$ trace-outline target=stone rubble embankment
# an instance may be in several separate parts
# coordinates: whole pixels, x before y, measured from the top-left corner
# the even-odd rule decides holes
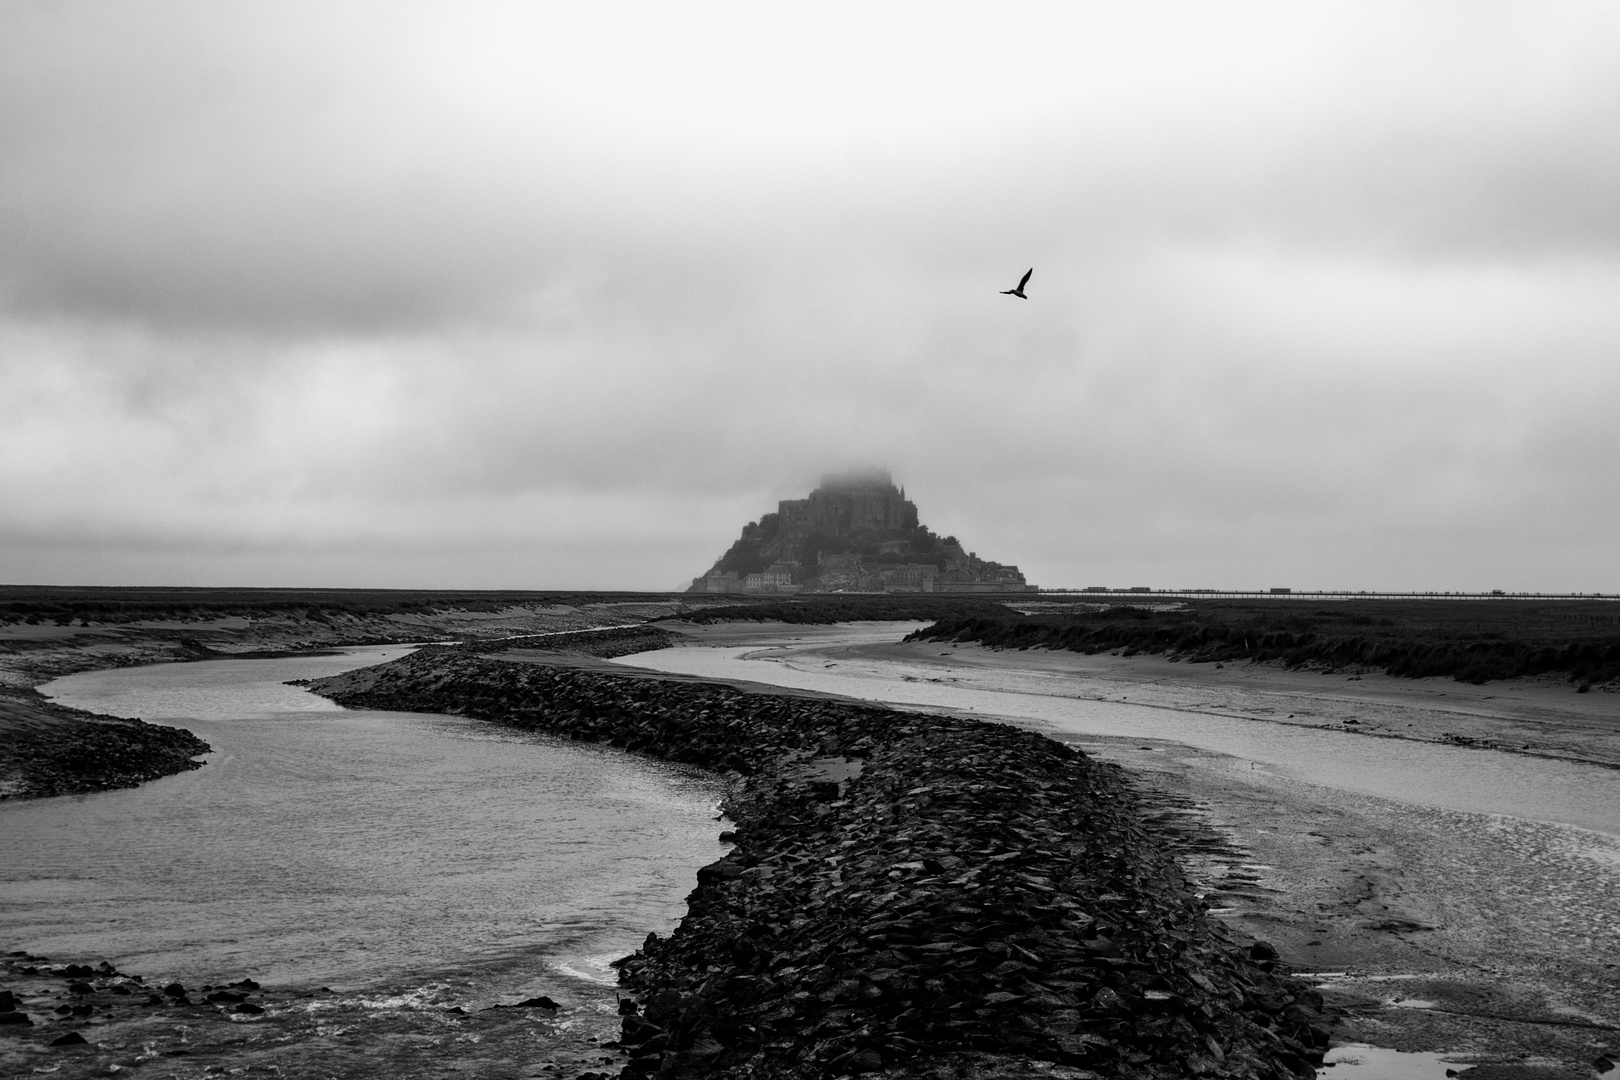
[[[640,1000],[626,1005],[622,1042],[632,1056],[623,1078],[921,1076],[1310,1077],[1327,1041],[1319,996],[1275,965],[1275,953],[1261,942],[1243,948],[1212,920],[1140,813],[1122,771],[1031,732],[965,718],[922,715],[831,701],[743,693],[721,685],[664,682],[557,666],[509,663],[443,647],[316,682],[315,691],[355,707],[444,712],[615,746],[735,774],[726,810],[735,823],[732,853],[701,870],[681,926],[619,962],[622,981]]]
[[[6,734],[0,741],[0,799],[37,798],[133,787],[154,779],[202,767],[194,758],[210,752],[211,746],[187,730],[135,720],[84,712],[55,704],[32,690],[0,688],[0,727]]]
[[[678,640],[677,635],[663,629],[643,624],[590,630],[557,632],[505,638],[495,642],[468,642],[458,647],[463,651],[479,655],[519,649],[562,652],[599,658],[610,658],[669,647]]]

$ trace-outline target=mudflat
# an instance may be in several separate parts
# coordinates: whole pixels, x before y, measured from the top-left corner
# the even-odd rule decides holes
[[[1275,967],[1271,946],[1237,941],[1210,916],[1157,836],[1143,827],[1121,771],[1030,732],[973,718],[929,715],[826,700],[742,693],[714,683],[645,678],[636,670],[485,655],[478,646],[425,649],[394,662],[317,681],[312,688],[345,704],[445,712],[606,744],[725,772],[734,851],[701,871],[680,928],[618,964],[644,1012],[627,1014],[620,1042],[635,1049],[623,1076],[1008,1076],[1183,1076],[1189,1070],[1266,1077],[1311,1076],[1329,1037],[1317,1024],[1321,997]]]
[[[1620,837],[1507,816],[1459,812],[1308,783],[1228,754],[1154,738],[1073,734],[1047,729],[1043,733],[1128,769],[1157,826],[1176,839],[1181,861],[1220,917],[1241,933],[1271,941],[1295,970],[1317,973],[1318,988],[1345,1015],[1335,1039],[1434,1055],[1427,1076],[1478,1064],[1491,1076],[1586,1076],[1620,1044]],[[1474,747],[1613,768],[1620,760],[1620,698],[1609,692],[1578,693],[1568,682],[1532,679],[1471,685],[1448,680],[1286,670],[1276,666],[1177,662],[1156,656],[1129,657],[899,641],[907,629],[751,625],[673,626],[691,645],[722,646],[771,663],[743,664],[758,682],[802,672],[839,672],[841,692],[878,700],[916,682],[1209,714],[1255,722],[1335,729],[1378,738]],[[656,657],[628,657],[622,663],[656,666]]]
[[[1478,1078],[1594,1076],[1594,1064],[1620,1055],[1620,843],[1616,836],[1507,815],[1462,812],[1309,783],[1236,756],[1150,736],[1114,737],[1060,731],[1025,721],[1042,733],[1128,769],[1142,805],[1218,918],[1240,935],[1271,941],[1296,970],[1314,974],[1319,990],[1344,1016],[1335,1039],[1440,1055],[1455,1068],[1479,1065]],[[1313,728],[1379,740],[1378,745],[1431,744],[1465,755],[1473,748],[1620,773],[1620,700],[1607,683],[1585,692],[1556,676],[1468,684],[1441,678],[1405,679],[1365,670],[1306,671],[1265,664],[983,647],[977,644],[899,640],[922,623],[817,625],[726,622],[701,625],[659,621],[691,647],[709,645],[777,661],[745,665],[749,695],[774,694],[773,679],[794,669],[848,673],[836,691],[795,688],[798,697],[884,701],[882,685],[921,683],[1223,717],[1266,731]],[[28,688],[56,675],[101,666],[318,649],[383,637],[393,640],[456,639],[477,645],[515,636],[627,623],[671,613],[674,604],[613,599],[598,603],[491,606],[491,610],[274,612],[67,626],[9,626],[0,638],[0,680],[14,687],[0,743],[75,720],[46,708]],[[718,680],[659,671],[659,653],[611,661],[574,655],[567,665],[633,671],[683,684]],[[539,643],[513,642],[500,659],[554,666],[561,657]],[[1426,1074],[1440,1080],[1446,1065],[1426,1057]],[[1340,1078],[1383,1076],[1345,1065]]]
[[[1566,680],[1551,676],[1497,681],[1476,685],[1445,678],[1405,678],[1369,671],[1348,674],[1290,670],[1275,664],[1192,663],[1153,655],[1122,656],[1033,649],[995,650],[972,644],[949,645],[926,641],[860,645],[851,654],[949,668],[958,680],[978,679],[989,685],[1004,684],[1017,675],[1061,681],[1065,693],[1100,700],[1128,699],[1134,704],[1301,726],[1359,728],[1361,734],[1480,746],[1620,767],[1620,692],[1605,688],[1582,694]]]
[[[938,669],[938,677],[960,687],[1117,702],[1264,722],[1351,731],[1360,734],[1487,748],[1620,767],[1620,691],[1605,687],[1584,694],[1564,679],[1548,676],[1470,684],[1447,678],[1404,678],[1371,671],[1331,673],[1288,669],[1279,664],[1195,663],[1153,655],[1086,654],[1045,649],[995,649],[976,644],[898,640],[920,624],[867,623],[826,626],[774,623],[720,623],[701,625],[660,623],[690,644],[720,648],[759,647],[787,660],[789,646],[802,664],[868,662]],[[862,641],[850,639],[857,627],[869,630]]]

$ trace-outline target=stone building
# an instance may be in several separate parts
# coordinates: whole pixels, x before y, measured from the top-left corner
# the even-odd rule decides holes
[[[876,469],[822,477],[821,486],[804,499],[780,501],[778,513],[783,547],[786,551],[795,551],[813,534],[818,533],[829,538],[843,538],[857,531],[878,531],[885,532],[916,529],[918,514],[915,504],[906,499],[903,489],[896,489],[887,470]]]
[[[694,579],[692,591],[712,593],[735,593],[744,591],[744,581],[734,572],[711,571],[704,576]]]
[[[821,485],[804,499],[780,500],[778,511],[745,525],[738,540],[704,576],[694,579],[691,591],[716,593],[883,592],[967,592],[1000,593],[1034,591],[1016,567],[978,559],[951,536],[940,537],[920,526],[917,508],[882,468],[822,477]]]

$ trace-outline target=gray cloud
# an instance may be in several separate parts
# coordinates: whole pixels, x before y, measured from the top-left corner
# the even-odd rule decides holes
[[[0,262],[0,500],[0,578],[665,587],[703,568],[741,524],[846,463],[887,462],[921,502],[925,520],[1048,584],[1266,585],[1617,588],[1611,542],[1620,512],[1591,494],[1617,457],[1620,242],[1620,18],[1605,6],[1294,9],[1033,10],[1015,25],[947,8],[767,14],[751,9],[598,8],[184,5],[107,8],[66,4],[0,13]],[[995,295],[1035,264],[1029,304]]]

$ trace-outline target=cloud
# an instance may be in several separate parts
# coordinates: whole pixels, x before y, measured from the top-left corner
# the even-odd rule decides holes
[[[743,523],[844,464],[884,461],[920,500],[925,520],[1050,585],[1121,576],[1162,584],[1263,584],[1278,574],[1324,586],[1620,588],[1608,542],[1620,519],[1591,493],[1620,444],[1601,418],[1620,406],[1613,296],[1620,272],[1620,16],[1601,4],[1526,10],[1485,5],[1033,7],[1013,21],[965,7],[553,6],[179,4],[114,10],[72,3],[7,8],[0,34],[0,261],[0,566],[10,580],[169,580],[341,584],[665,587],[704,568]],[[995,295],[1034,263],[1029,304]]]

